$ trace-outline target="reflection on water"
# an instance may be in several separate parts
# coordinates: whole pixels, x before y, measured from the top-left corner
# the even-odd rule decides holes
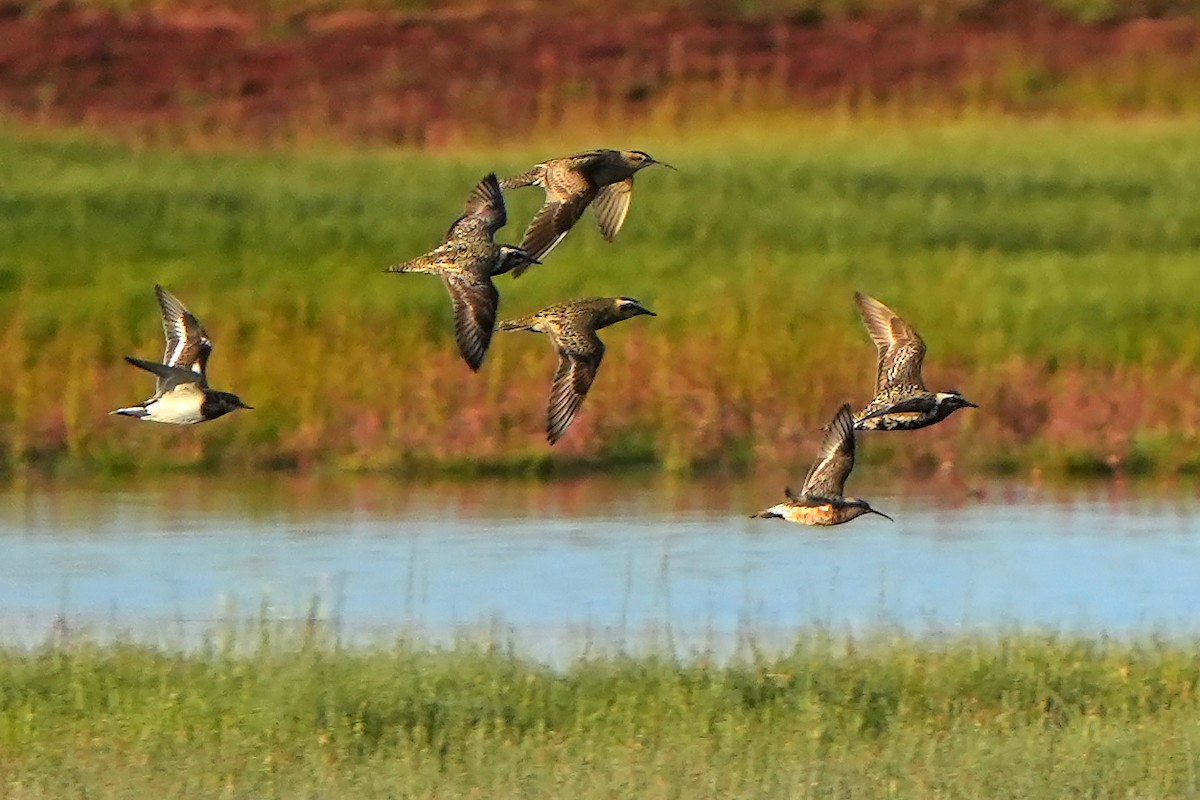
[[[60,618],[75,626],[187,641],[225,621],[254,617],[303,618],[313,606],[349,636],[360,638],[411,632],[442,639],[501,620],[505,636],[544,654],[550,640],[590,638],[612,645],[636,646],[648,630],[668,631],[679,649],[725,648],[748,629],[764,640],[786,641],[798,627],[818,625],[837,631],[896,626],[915,631],[1047,626],[1080,631],[1200,633],[1193,611],[1200,584],[1200,520],[1192,493],[1150,489],[1114,495],[1110,484],[1034,497],[1022,487],[994,487],[981,499],[914,495],[903,487],[870,493],[872,504],[898,519],[865,518],[835,529],[809,529],[746,516],[776,499],[777,487],[743,483],[632,479],[539,483],[427,484],[379,478],[232,480],[178,476],[159,481],[10,486],[0,494],[0,613],[9,641],[41,642]]]

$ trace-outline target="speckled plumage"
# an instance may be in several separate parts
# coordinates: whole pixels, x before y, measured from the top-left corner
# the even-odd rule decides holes
[[[441,277],[453,303],[456,339],[461,356],[472,370],[478,371],[486,354],[495,326],[500,296],[491,278],[530,262],[528,255],[520,248],[496,244],[495,233],[507,223],[507,214],[499,183],[494,174],[490,174],[478,183],[468,198],[464,212],[450,227],[441,244],[432,251],[409,261],[389,267],[388,272],[414,272],[436,274]]]
[[[757,518],[782,518],[793,523],[816,526],[830,526],[844,523],[870,512],[891,520],[889,516],[870,507],[867,501],[843,495],[844,485],[854,465],[855,447],[854,419],[849,404],[843,404],[827,427],[818,456],[805,479],[801,493],[797,494],[789,488],[785,489],[786,501],[751,516]]]
[[[559,357],[559,363],[552,382],[548,406],[546,435],[551,446],[560,439],[580,407],[594,380],[604,355],[605,347],[597,334],[597,330],[637,315],[656,315],[636,300],[626,297],[584,299],[550,306],[530,315],[515,320],[502,322],[497,329],[501,331],[524,330],[548,334]]]
[[[587,207],[592,204],[598,225],[605,240],[611,242],[622,228],[630,204],[635,172],[657,163],[675,169],[640,150],[625,151],[600,149],[542,162],[525,173],[505,179],[501,185],[505,190],[533,185],[543,187],[547,200],[527,226],[521,246],[535,258],[542,259],[555,247],[580,218]],[[524,265],[513,270],[514,278],[523,273],[530,265]]]
[[[926,389],[921,374],[926,345],[912,327],[881,302],[857,292],[854,298],[859,307],[866,329],[877,347],[878,363],[875,395],[868,405],[854,417],[857,430],[910,430],[925,427],[941,421],[960,408],[977,406],[955,391],[931,392]]]
[[[117,409],[111,414],[133,417],[148,421],[170,424],[195,424],[213,419],[240,408],[251,408],[234,394],[211,389],[208,385],[206,367],[213,345],[201,323],[176,297],[163,287],[156,285],[155,290],[160,306],[166,343],[162,364],[126,356],[129,363],[156,375],[155,394],[140,405]]]

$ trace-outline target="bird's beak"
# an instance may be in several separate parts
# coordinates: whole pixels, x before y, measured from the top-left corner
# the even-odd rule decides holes
[[[241,408],[249,410],[254,410],[254,407],[244,403],[242,403]]]
[[[678,169],[674,166],[666,162],[655,160],[654,163],[668,168],[674,171],[678,172]]]
[[[966,407],[975,408],[979,408],[979,405],[964,399],[962,404]]]
[[[871,513],[881,516],[890,521],[894,522],[894,519],[888,515],[869,507],[867,510]]]
[[[640,312],[642,314],[652,316],[657,316],[657,314],[650,310],[643,307]]]

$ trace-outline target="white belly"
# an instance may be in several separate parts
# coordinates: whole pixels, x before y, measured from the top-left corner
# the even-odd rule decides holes
[[[204,421],[200,410],[203,394],[191,386],[178,388],[155,401],[145,406],[148,413],[142,420],[169,424],[194,424]]]

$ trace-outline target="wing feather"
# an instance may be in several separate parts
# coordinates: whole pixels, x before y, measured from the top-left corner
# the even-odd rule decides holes
[[[555,247],[575,224],[595,197],[598,190],[594,183],[584,175],[574,169],[556,168],[547,170],[544,182],[546,201],[528,225],[524,234],[521,246],[532,258],[541,260]],[[514,277],[519,276],[527,267],[513,270]]]
[[[455,271],[442,274],[454,306],[456,340],[463,359],[472,370],[478,371],[489,346],[495,326],[499,300],[499,294],[490,278],[476,276],[463,272]]]
[[[924,392],[921,370],[926,351],[925,343],[912,327],[881,302],[863,294],[855,293],[855,300],[859,307],[865,327],[877,347],[878,363],[876,394],[897,386],[913,387]]]
[[[447,234],[447,239],[472,230],[477,226],[481,226],[488,236],[492,236],[507,223],[507,212],[500,184],[494,173],[489,173],[474,187],[467,200],[463,214],[451,226]]]
[[[597,223],[605,240],[611,243],[623,226],[630,205],[634,181],[632,176],[625,180],[605,186],[596,195],[593,205]]]
[[[212,349],[212,343],[200,321],[170,292],[160,285],[156,285],[155,290],[162,314],[163,329],[166,340],[163,363],[168,366],[191,370],[206,380],[206,368],[208,359]]]
[[[805,479],[802,492],[803,496],[842,497],[845,483],[853,467],[855,454],[854,421],[850,404],[843,404],[838,410],[832,421],[828,426],[816,460]]]
[[[561,438],[570,424],[594,381],[604,354],[604,349],[601,343],[599,348],[586,353],[564,349],[559,350],[559,363],[552,383],[548,407],[547,424],[547,439],[552,446]]]

